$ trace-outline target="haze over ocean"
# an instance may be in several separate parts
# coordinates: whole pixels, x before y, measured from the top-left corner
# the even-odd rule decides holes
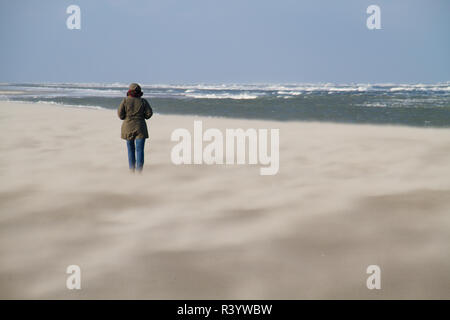
[[[450,100],[449,96],[450,50],[448,38],[450,1],[377,1],[380,11],[380,29],[369,30],[366,23],[369,15],[366,11],[373,1],[267,1],[144,1],[47,1],[41,2],[21,0],[1,3],[1,38],[4,44],[0,53],[0,92],[0,99],[34,102],[38,101],[91,107],[116,108],[126,91],[126,85],[131,82],[141,83],[156,112],[167,113],[281,120],[312,120],[354,123],[375,123],[446,127],[450,125]],[[66,24],[70,14],[65,11],[73,3],[80,7],[80,29],[69,29]]]
[[[431,85],[422,84],[410,85],[388,84],[353,84],[349,85],[321,84],[210,84],[186,85],[143,85],[143,89],[155,112],[162,114],[180,114],[276,120],[306,120],[357,123],[397,124],[419,126],[450,127],[450,82]],[[46,102],[83,107],[116,109],[127,92],[127,84],[67,84],[0,84],[0,100],[35,102]]]

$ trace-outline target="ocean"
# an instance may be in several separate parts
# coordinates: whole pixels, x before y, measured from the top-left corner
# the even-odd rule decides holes
[[[393,124],[426,127],[450,127],[450,82],[433,84],[333,84],[329,83],[317,84],[230,84],[142,85],[144,96],[150,103],[155,113],[163,114],[202,115],[202,116],[291,121],[321,121],[351,123]],[[0,100],[36,102],[71,105],[78,107],[116,109],[126,94],[128,85],[119,83],[110,84],[54,83],[0,83]]]

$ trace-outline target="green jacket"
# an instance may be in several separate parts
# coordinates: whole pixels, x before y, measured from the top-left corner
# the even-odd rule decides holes
[[[122,124],[121,131],[121,138],[127,140],[139,139],[144,138],[148,138],[148,132],[146,123],[144,119],[148,119],[152,116],[153,112],[150,105],[146,99],[133,97],[129,96],[123,99],[118,109],[118,115],[120,119],[124,120]]]

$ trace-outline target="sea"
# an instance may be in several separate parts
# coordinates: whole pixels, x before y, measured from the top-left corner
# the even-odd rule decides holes
[[[197,115],[215,117],[220,117],[290,121],[323,121],[327,122],[402,125],[424,127],[450,127],[450,82],[429,84],[395,84],[391,83],[371,84],[342,84],[326,83],[274,84],[142,84],[144,97],[149,101],[155,113],[162,114]],[[116,109],[127,92],[128,84],[119,83],[0,83],[0,100],[19,101],[33,103],[44,102],[59,105],[67,105],[83,108],[95,108]]]

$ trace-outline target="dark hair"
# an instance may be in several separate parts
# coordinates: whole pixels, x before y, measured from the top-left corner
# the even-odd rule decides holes
[[[141,88],[137,89],[137,88],[134,90],[128,90],[127,95],[128,96],[136,97],[140,97],[144,94],[143,93],[140,89]]]

